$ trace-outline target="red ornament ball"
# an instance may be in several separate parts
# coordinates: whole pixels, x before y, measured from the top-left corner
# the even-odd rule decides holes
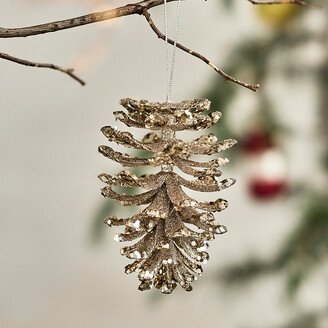
[[[279,196],[283,194],[287,189],[287,184],[286,180],[271,180],[255,179],[251,181],[250,180],[249,186],[250,192],[255,198],[260,199],[271,199]]]

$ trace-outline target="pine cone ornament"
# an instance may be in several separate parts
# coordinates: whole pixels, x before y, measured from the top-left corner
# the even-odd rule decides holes
[[[110,198],[125,206],[145,205],[140,212],[129,218],[108,217],[105,221],[109,226],[124,226],[124,233],[117,234],[114,239],[119,242],[138,240],[133,245],[122,248],[121,254],[135,261],[125,267],[125,273],[137,272],[140,281],[139,290],[149,290],[152,286],[169,295],[179,283],[187,292],[192,290],[191,284],[202,272],[202,265],[210,258],[207,252],[208,242],[214,239],[216,234],[222,234],[227,231],[226,227],[215,222],[212,212],[219,212],[227,207],[228,202],[222,199],[206,202],[200,202],[193,199],[184,192],[183,187],[199,192],[218,192],[234,184],[234,179],[220,180],[221,173],[220,166],[228,162],[227,158],[217,157],[207,162],[199,162],[189,158],[193,155],[212,155],[231,147],[237,142],[230,138],[219,143],[213,134],[204,135],[192,141],[182,141],[176,137],[176,132],[187,130],[197,130],[209,128],[221,118],[221,112],[209,112],[210,100],[194,100],[177,103],[155,103],[144,100],[139,101],[128,98],[121,100],[121,104],[128,112],[119,111],[114,112],[115,118],[130,127],[142,128],[152,130],[140,141],[136,140],[130,132],[123,132],[109,126],[103,127],[101,130],[108,140],[127,147],[149,152],[149,157],[139,157],[121,153],[105,145],[99,147],[99,152],[106,157],[127,167],[161,167],[158,173],[138,176],[127,170],[121,172],[114,176],[104,173],[99,175],[100,180],[107,184],[102,190],[102,195]],[[115,192],[113,187],[133,187],[144,188],[145,192],[132,196]],[[185,174],[194,177],[191,182],[174,172],[175,167]]]

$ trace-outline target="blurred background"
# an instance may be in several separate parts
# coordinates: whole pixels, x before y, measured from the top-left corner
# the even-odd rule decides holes
[[[263,86],[258,94],[238,86],[225,83],[216,73],[197,59],[178,51],[173,94],[173,101],[207,96],[212,102],[212,109],[222,111],[223,117],[212,132],[221,138],[233,137],[240,142],[228,155],[231,163],[224,168],[224,176],[237,178],[238,183],[220,195],[229,200],[230,207],[217,218],[230,231],[210,244],[211,259],[190,294],[178,289],[170,296],[160,294],[157,290],[143,293],[137,291],[137,275],[126,276],[122,271],[128,261],[119,254],[120,246],[112,240],[116,229],[108,229],[103,223],[104,217],[112,212],[126,217],[130,212],[102,198],[97,174],[103,172],[118,172],[121,168],[96,153],[98,145],[107,143],[99,131],[102,126],[114,123],[112,112],[119,109],[119,99],[127,97],[160,101],[165,99],[164,43],[156,37],[142,17],[129,17],[70,30],[23,39],[0,39],[1,51],[34,61],[55,63],[67,67],[75,67],[78,74],[87,81],[87,87],[82,87],[64,75],[54,71],[24,67],[5,61],[0,61],[0,148],[0,326],[8,328],[107,327],[154,327],[295,328],[328,328],[328,322],[328,87],[328,8],[317,10],[287,5],[255,7],[245,0],[206,1],[183,1],[179,41],[203,54],[229,73],[248,82],[260,82]],[[0,0],[0,25],[6,27],[26,26],[75,16],[120,5],[129,1],[73,0]],[[162,29],[163,7],[151,10],[154,19]],[[175,5],[170,4],[170,27],[174,27]]]

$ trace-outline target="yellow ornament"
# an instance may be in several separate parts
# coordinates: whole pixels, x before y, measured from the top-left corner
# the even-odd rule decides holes
[[[300,11],[301,7],[297,5],[293,4],[283,4],[279,5],[259,5],[255,7],[256,9],[257,16],[265,22],[273,26],[278,27],[282,27],[298,14]]]

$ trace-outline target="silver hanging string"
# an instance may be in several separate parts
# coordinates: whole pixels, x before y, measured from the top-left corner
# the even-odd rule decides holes
[[[176,13],[176,20],[174,36],[173,52],[172,55],[171,66],[170,68],[169,61],[169,54],[168,31],[168,21],[167,4],[167,0],[164,0],[164,16],[165,36],[165,40],[166,46],[165,50],[166,66],[165,70],[166,84],[166,102],[170,102],[171,98],[174,75],[176,56],[176,48],[180,20],[181,6],[181,0],[178,0],[177,4]]]
[[[173,51],[172,55],[171,68],[169,61],[169,53],[168,30],[168,21],[167,4],[167,0],[164,0],[164,14],[165,36],[165,45],[166,43],[165,51],[165,55],[166,65],[165,69],[166,87],[166,103],[170,102],[171,98],[173,80],[174,74],[176,54],[176,48],[179,25],[180,17],[181,0],[178,0],[177,4],[176,19],[175,30],[174,34]],[[169,129],[163,129],[161,133],[163,140],[172,140],[175,136],[175,132]],[[161,170],[165,172],[169,172],[173,171],[173,164],[161,164]],[[173,121],[168,123],[172,124],[174,120],[173,116],[169,119]]]
[[[165,32],[164,30],[165,36],[165,71],[166,91],[166,102],[168,102],[169,94],[169,56],[168,37],[168,21],[167,4],[167,0],[164,0],[164,22]]]

